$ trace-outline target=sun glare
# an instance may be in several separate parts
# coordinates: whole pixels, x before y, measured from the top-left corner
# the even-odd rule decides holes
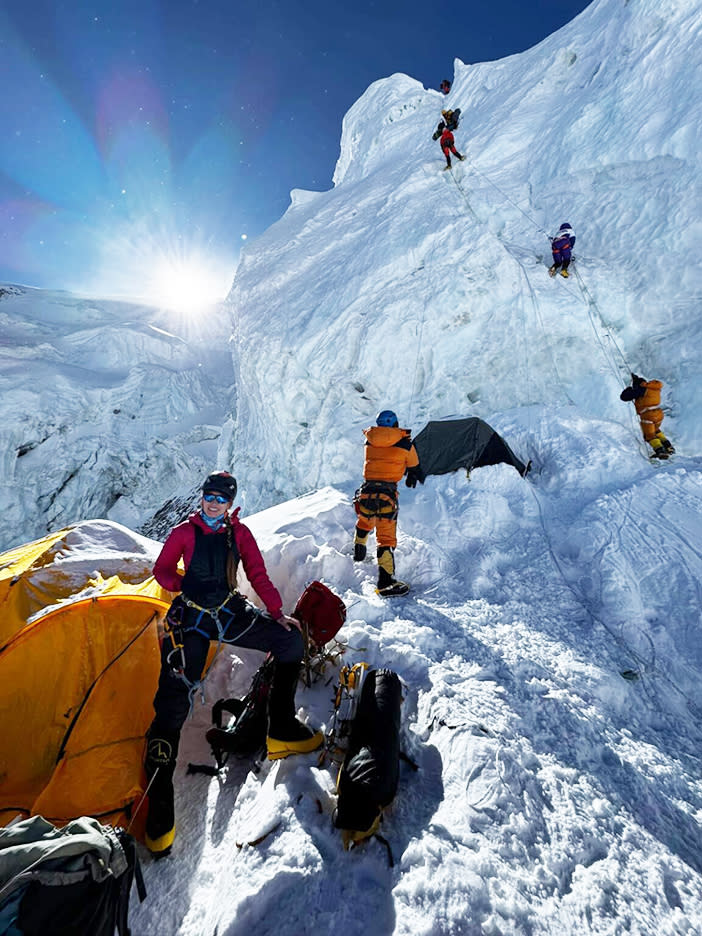
[[[231,283],[231,270],[224,271],[215,269],[212,265],[196,257],[173,260],[161,260],[154,263],[146,289],[146,298],[157,305],[183,313],[195,313],[216,304],[224,299]]]
[[[218,304],[226,298],[231,288],[238,261],[237,256],[211,243],[200,243],[172,234],[163,224],[155,229],[152,218],[144,218],[138,223],[129,221],[120,227],[111,226],[104,231],[97,231],[95,238],[102,261],[93,268],[88,279],[72,285],[74,292],[116,299],[125,299],[176,312],[184,320]]]

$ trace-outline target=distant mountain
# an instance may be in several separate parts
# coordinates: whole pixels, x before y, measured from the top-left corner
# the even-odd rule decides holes
[[[227,312],[214,309],[201,333],[197,323],[171,322],[164,312],[123,302],[84,299],[67,294],[6,285],[0,288],[0,385],[2,396],[0,479],[0,549],[24,542],[82,519],[109,518],[151,535],[160,535],[166,527],[158,522],[169,504],[175,504],[175,515],[185,514],[200,479],[217,456],[217,447],[234,393],[228,341],[230,328]]]

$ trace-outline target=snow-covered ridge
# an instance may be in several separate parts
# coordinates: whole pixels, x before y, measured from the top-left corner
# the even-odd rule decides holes
[[[420,110],[429,115],[430,100],[434,105],[444,97],[438,92],[429,97],[421,83],[403,74],[398,74],[374,82],[345,115],[342,126],[341,150],[333,178],[335,186],[345,182],[353,182],[366,177],[375,169],[385,167],[392,158],[401,154],[406,138],[402,125],[403,121]]]

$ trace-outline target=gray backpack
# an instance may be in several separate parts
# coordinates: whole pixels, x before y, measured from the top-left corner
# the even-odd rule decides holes
[[[39,815],[0,829],[0,936],[68,936],[83,933],[93,936],[129,936],[128,910],[131,887],[135,879],[140,900],[146,896],[134,839],[123,830],[101,825],[95,818],[83,817],[72,821],[62,828],[57,828]]]

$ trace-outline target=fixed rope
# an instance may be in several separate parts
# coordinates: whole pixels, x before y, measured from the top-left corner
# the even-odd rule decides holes
[[[568,403],[575,405],[560,374],[551,344],[548,340],[548,335],[537,298],[525,266],[503,240],[498,232],[495,237],[508,255],[519,267],[522,275],[525,279],[534,316],[542,333],[550,355],[556,379]],[[471,205],[467,195],[456,177],[451,173],[453,181],[464,200],[472,216],[478,223],[482,223]],[[526,325],[526,314],[523,318],[524,333],[524,351],[527,374],[527,385],[531,385],[529,369],[528,339]]]
[[[647,660],[599,616],[594,611],[584,596],[579,594],[569,579],[551,543],[545,515],[538,492],[530,485],[537,506],[540,522],[552,560],[564,583],[585,611],[592,622],[602,627],[616,645],[620,646],[638,666],[640,675],[651,674],[661,679],[696,712],[696,706],[687,695],[656,663],[654,647],[649,635],[645,635],[648,639],[652,650],[651,659]],[[629,364],[607,325],[600,309],[574,262],[573,266],[582,297],[587,306],[589,319],[597,341],[607,362],[612,368],[618,382],[622,381],[619,365],[615,359],[615,351],[627,378],[624,383],[628,385],[628,376],[631,372]],[[544,333],[545,329],[534,291],[524,266],[497,234],[497,238],[504,248],[519,265],[527,282],[535,314]],[[469,161],[469,166],[490,184],[511,204],[518,210],[542,233],[551,241],[549,234],[529,215]],[[471,215],[476,221],[480,221],[456,177],[451,173],[454,183],[462,196]],[[603,342],[595,317],[610,343],[613,350],[608,349]],[[554,360],[554,367],[559,383],[563,384]],[[646,693],[650,695],[652,686],[644,686]]]
[[[584,300],[588,308],[589,317],[597,338],[603,348],[599,333],[593,319],[592,312],[596,314],[599,320],[600,326],[620,358],[624,370],[627,376],[624,385],[628,384],[628,377],[631,372],[631,369],[624,355],[610,331],[604,320],[602,313],[596,301],[588,289],[576,264],[574,263],[575,276],[580,288]],[[615,363],[615,371],[618,377],[622,377],[621,376]]]
[[[526,212],[501,189],[486,175],[477,168],[473,162],[466,157],[469,167],[478,175],[490,184],[500,193],[502,197],[526,217],[535,228],[546,236],[550,242],[552,238],[538,223],[535,219]]]
[[[548,349],[555,375],[558,383],[569,405],[575,405],[573,400],[570,395],[566,384],[559,372],[555,355],[551,344],[548,340],[548,335],[539,304],[534,290],[526,270],[522,262],[510,252],[510,254],[519,266],[527,284],[535,317],[538,323],[545,340],[545,344]]]
[[[574,258],[573,267],[583,300],[586,305],[591,326],[604,357],[616,378],[619,384],[622,380],[622,373],[616,359],[617,355],[625,376],[623,386],[628,385],[631,368],[607,324],[595,299],[583,280]],[[470,160],[466,157],[470,169],[492,186],[510,204],[529,220],[535,229],[546,236],[550,243],[552,239],[548,233],[529,213],[525,211]],[[544,324],[533,289],[523,265],[497,234],[497,238],[513,259],[518,262],[528,284],[536,317],[545,336],[546,332]],[[473,217],[477,217],[457,179],[454,176],[454,182],[466,201]],[[559,383],[564,388],[555,360],[552,355],[554,369]],[[613,349],[611,353],[603,342],[601,332],[603,332]]]
[[[628,384],[628,376],[631,371],[629,365],[606,324],[596,301],[585,284],[575,262],[573,262],[576,278],[580,287],[583,298],[588,308],[588,312],[593,330],[608,363],[613,364],[602,342],[600,334],[591,314],[593,310],[597,314],[601,327],[621,359],[627,378],[624,385]],[[546,236],[550,243],[552,239],[548,233],[535,219],[525,211],[471,161],[468,159],[468,167],[499,192],[503,198],[529,220],[535,229]],[[614,370],[618,379],[622,379],[615,363]]]
[[[588,598],[578,590],[567,574],[552,544],[549,529],[542,503],[540,493],[534,485],[529,485],[537,507],[539,520],[550,556],[564,584],[592,622],[600,627],[608,634],[614,645],[618,646],[635,664],[637,668],[634,672],[637,679],[641,679],[646,694],[650,699],[655,687],[646,683],[645,676],[654,676],[669,687],[683,702],[696,718],[702,717],[698,704],[659,666],[656,660],[655,646],[649,634],[640,630],[640,636],[648,642],[651,652],[650,659],[646,659],[642,653],[634,648],[623,636],[607,623],[605,616],[595,613]],[[667,722],[670,730],[675,731],[676,726],[673,722],[673,717],[658,700],[652,699],[652,704]],[[686,754],[700,760],[700,756],[688,750]],[[626,518],[619,522],[617,533],[621,530]],[[624,675],[627,671],[619,671],[623,678],[630,678]]]
[[[425,295],[422,306],[417,335],[417,343],[408,410],[408,420],[407,425],[412,426],[414,418],[414,411],[415,401],[419,391],[419,372],[423,338],[423,334],[429,298]],[[431,264],[436,248],[436,241],[434,241],[425,261],[423,263],[422,269],[431,268]],[[416,263],[415,267],[419,268]]]
[[[605,322],[598,305],[585,283],[575,261],[573,266],[578,284],[581,291],[581,296],[587,307],[588,315],[593,331],[604,356],[610,367],[618,383],[628,386],[631,370],[630,366]],[[642,440],[639,423],[634,413],[632,411],[629,422],[629,428],[637,448],[646,457],[646,443]],[[605,346],[600,333],[600,328],[611,344],[612,351]],[[620,367],[615,359],[614,350],[618,354],[625,376],[623,380]],[[595,319],[595,315],[599,322],[599,329]]]

